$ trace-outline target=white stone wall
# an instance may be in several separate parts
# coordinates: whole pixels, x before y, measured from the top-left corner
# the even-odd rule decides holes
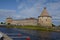
[[[51,17],[40,17],[39,20],[39,24],[43,26],[52,26],[52,21]]]
[[[15,20],[11,22],[11,24],[16,25],[37,25],[37,20],[18,20],[20,21],[16,20],[15,22]]]

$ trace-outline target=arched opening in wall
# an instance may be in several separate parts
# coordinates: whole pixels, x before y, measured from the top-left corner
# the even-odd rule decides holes
[[[10,25],[10,23],[6,23],[9,25]]]

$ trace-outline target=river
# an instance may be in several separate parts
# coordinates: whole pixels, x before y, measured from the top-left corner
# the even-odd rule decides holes
[[[0,26],[0,31],[6,34],[14,40],[26,40],[27,37],[30,37],[30,40],[60,40],[60,32],[52,32],[40,31],[35,30],[23,29],[10,28],[1,28]]]

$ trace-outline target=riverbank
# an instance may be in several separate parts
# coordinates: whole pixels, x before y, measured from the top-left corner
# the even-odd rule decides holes
[[[28,29],[33,30],[44,31],[54,31],[54,28],[52,26],[51,28],[47,27],[37,26],[18,26],[8,25],[5,27],[10,28],[17,28],[22,29],[26,29],[30,30]]]
[[[4,40],[14,40],[5,34],[1,32],[0,33],[3,34]]]

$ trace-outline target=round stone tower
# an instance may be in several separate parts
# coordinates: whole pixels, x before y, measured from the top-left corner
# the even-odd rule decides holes
[[[38,24],[42,26],[51,26],[52,28],[52,18],[48,13],[46,9],[46,7],[44,7],[44,9],[41,14],[38,18]]]
[[[7,18],[6,19],[6,24],[12,24],[10,23],[14,20],[10,17],[9,17]]]

